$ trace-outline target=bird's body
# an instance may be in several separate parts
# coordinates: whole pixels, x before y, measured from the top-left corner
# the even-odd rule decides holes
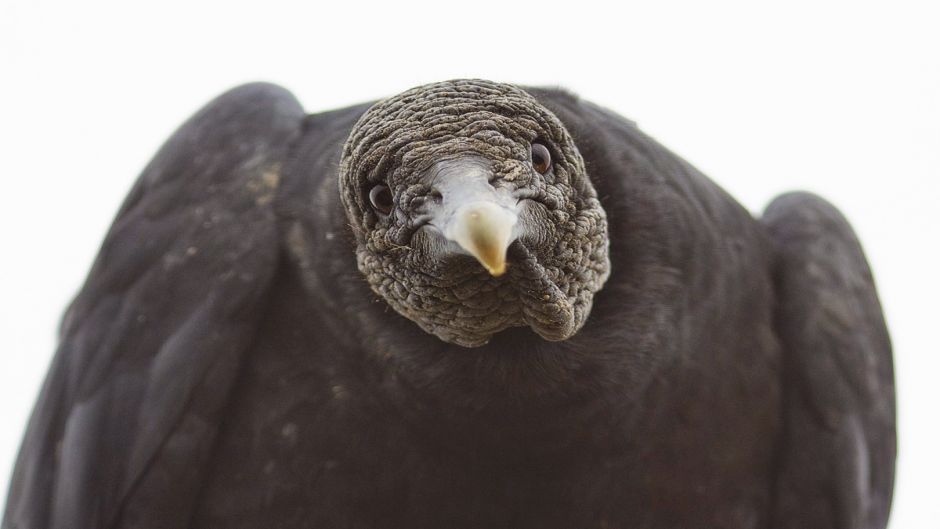
[[[610,270],[579,332],[559,340],[553,328],[510,326],[470,348],[457,344],[480,335],[449,334],[385,301],[386,291],[362,279],[366,269],[342,202],[338,199],[345,142],[371,104],[307,117],[289,94],[269,85],[252,85],[227,93],[192,119],[157,156],[125,204],[87,284],[64,321],[62,343],[26,436],[3,528],[424,528],[685,528],[884,527],[889,506],[894,456],[894,416],[890,350],[866,263],[849,227],[831,206],[810,195],[786,195],[757,221],[716,185],[621,118],[560,90],[529,90],[570,132],[607,218]],[[508,249],[507,285],[523,265],[525,247]]]

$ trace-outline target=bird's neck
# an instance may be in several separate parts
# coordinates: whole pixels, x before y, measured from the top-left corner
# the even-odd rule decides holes
[[[563,450],[569,447],[612,443],[612,436],[625,430],[649,382],[656,359],[643,357],[648,350],[668,351],[670,346],[657,340],[669,330],[654,322],[670,321],[669,317],[643,309],[632,316],[635,327],[622,326],[623,304],[637,295],[633,292],[602,291],[595,301],[595,315],[577,335],[565,341],[548,342],[527,328],[511,328],[498,333],[483,347],[467,348],[445,342],[421,330],[418,325],[395,312],[371,290],[357,268],[346,226],[322,223],[286,226],[285,239],[298,280],[309,294],[311,306],[329,337],[322,340],[334,348],[341,371],[361,373],[369,382],[359,389],[370,393],[419,436],[469,450],[489,447],[511,456],[521,449],[528,454]],[[643,361],[647,369],[635,369],[637,357]],[[637,299],[635,307],[652,306]]]

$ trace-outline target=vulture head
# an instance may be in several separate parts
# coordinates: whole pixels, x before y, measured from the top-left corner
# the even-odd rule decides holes
[[[601,289],[610,272],[607,220],[574,141],[557,117],[524,91],[513,86],[478,80],[459,80],[420,86],[375,104],[357,122],[344,146],[339,179],[342,203],[355,236],[358,267],[372,289],[396,311],[443,341],[467,347],[479,347],[503,329],[526,326],[548,341],[566,340],[580,329],[590,313],[594,294]]]

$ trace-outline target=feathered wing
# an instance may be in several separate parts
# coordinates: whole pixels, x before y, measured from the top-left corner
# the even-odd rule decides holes
[[[786,430],[782,441],[773,528],[824,528],[869,529],[885,527],[891,503],[896,452],[894,387],[891,346],[869,267],[853,231],[841,214],[824,200],[803,192],[780,196],[767,208],[763,220],[773,238],[776,253],[777,329],[784,346]]]
[[[63,319],[60,343],[30,421],[13,476],[3,525],[4,529],[96,529],[120,525],[169,528],[186,527],[243,351],[249,346],[278,257],[278,238],[271,204],[289,148],[300,136],[304,112],[292,95],[274,85],[256,84],[237,88],[218,97],[185,123],[165,144],[140,177],[117,216],[85,284]]]

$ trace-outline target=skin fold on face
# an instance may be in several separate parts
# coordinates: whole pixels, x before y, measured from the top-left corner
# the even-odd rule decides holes
[[[566,340],[580,329],[589,314],[594,293],[601,289],[609,274],[607,220],[573,140],[558,119],[526,92],[513,86],[477,80],[457,80],[421,86],[377,103],[362,116],[345,143],[340,169],[340,187],[343,204],[356,237],[358,266],[373,290],[396,311],[444,341],[467,347],[482,346],[496,333],[509,327],[528,326],[546,340]]]

